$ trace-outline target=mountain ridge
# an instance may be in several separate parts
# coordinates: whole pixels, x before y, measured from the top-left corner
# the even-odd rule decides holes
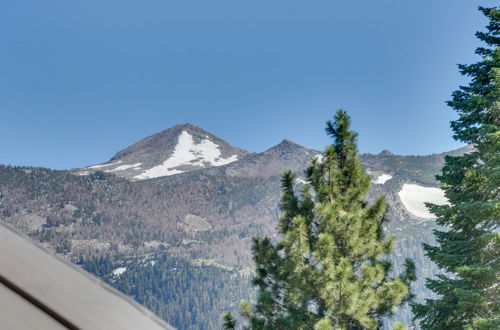
[[[192,319],[186,312],[165,304],[182,305],[185,297],[193,301],[198,297],[206,296],[206,291],[224,293],[223,299],[234,302],[247,297],[250,290],[249,278],[239,278],[240,274],[252,266],[251,249],[252,237],[268,236],[276,240],[281,189],[280,174],[287,169],[297,173],[296,187],[298,191],[305,182],[303,172],[313,157],[322,154],[286,139],[261,153],[247,153],[237,160],[218,166],[201,166],[190,169],[179,167],[181,173],[136,181],[121,175],[120,171],[104,171],[107,167],[98,167],[91,170],[82,169],[78,172],[61,171],[39,168],[0,166],[0,220],[13,225],[40,242],[46,247],[72,261],[84,265],[94,265],[88,269],[120,288],[120,281],[128,281],[123,290],[156,311],[167,320],[176,320],[174,325],[186,328],[202,328],[203,322],[210,322],[213,328],[220,328],[220,311],[238,308],[226,303],[199,308]],[[467,152],[467,147],[441,154],[413,156],[360,154],[360,159],[373,183],[368,201],[373,201],[376,196],[384,195],[389,206],[385,231],[397,238],[397,246],[392,257],[395,270],[399,271],[408,256],[417,262],[418,281],[414,285],[420,299],[427,295],[423,280],[436,272],[437,268],[427,260],[421,247],[422,243],[433,244],[432,230],[436,227],[433,219],[428,217],[423,203],[414,192],[435,192],[438,185],[434,177],[440,170],[445,155]],[[211,281],[211,287],[193,287],[197,282],[182,282],[182,293],[177,286],[168,287],[157,293],[130,290],[130,284],[148,280],[146,287],[158,287],[163,279],[151,276],[149,268],[140,266],[156,260],[169,260],[180,257],[192,266],[190,274],[208,272],[214,273],[214,267],[227,269],[222,273],[217,272],[217,281]],[[398,314],[398,320],[409,323],[411,316],[407,308]],[[216,283],[230,283],[235,285],[229,290],[220,292]],[[113,271],[124,268],[129,269],[117,279]],[[174,145],[183,131],[181,126],[173,136]],[[164,261],[162,271],[177,262]],[[204,139],[205,135],[193,139],[193,144]],[[167,296],[170,290],[177,292],[178,296]],[[128,163],[112,164],[112,169]],[[130,262],[139,263],[138,267],[131,267]]]
[[[247,174],[254,175],[268,176],[275,173],[272,169],[273,157],[277,158],[296,152],[303,152],[311,157],[321,154],[322,152],[302,146],[288,139],[284,139],[277,144],[261,152],[250,152],[232,145],[213,134],[199,127],[189,123],[176,125],[146,137],[119,151],[107,162],[97,165],[90,166],[75,170],[79,174],[83,175],[100,170],[133,180],[140,180],[153,179],[203,169],[218,167],[224,167],[234,174],[231,169],[236,166],[225,166],[244,159],[249,160],[257,158],[267,158],[268,167],[263,166],[260,173]],[[427,157],[453,155],[458,155],[472,150],[472,146],[466,146],[450,151],[428,155],[403,156],[394,154],[386,149],[377,154],[366,153],[360,154],[360,158],[366,158],[372,156],[388,161],[400,157]],[[296,169],[307,164],[290,160],[292,169]],[[432,181],[432,177],[428,176],[426,181]]]

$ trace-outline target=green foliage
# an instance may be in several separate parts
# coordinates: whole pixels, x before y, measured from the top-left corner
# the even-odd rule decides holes
[[[236,325],[236,321],[235,320],[230,312],[224,312],[222,315],[224,321],[223,324],[224,329],[235,329]]]
[[[113,261],[113,257],[102,257],[83,258],[79,261],[83,268],[103,279],[117,289],[151,310],[156,314],[178,329],[220,329],[222,324],[219,314],[224,310],[236,308],[230,304],[234,298],[250,292],[247,278],[240,275],[236,272],[222,269],[212,266],[196,266],[184,259],[172,257],[166,254],[157,254],[149,260],[137,257]],[[126,271],[119,276],[113,275],[113,269],[120,267],[126,267]],[[230,325],[230,319],[224,319],[224,324]]]
[[[393,328],[393,330],[405,330],[405,329],[404,325],[400,323],[396,323]]]
[[[411,297],[409,283],[414,280],[414,265],[408,260],[406,274],[396,278],[390,277],[391,263],[387,260],[394,247],[394,238],[385,236],[382,229],[387,207],[382,196],[370,205],[366,201],[370,187],[370,179],[366,174],[357,156],[356,133],[350,130],[350,119],[344,111],[338,111],[333,122],[328,121],[326,131],[334,140],[334,144],[327,147],[323,161],[314,160],[306,172],[308,181],[299,196],[294,191],[294,175],[290,172],[283,173],[282,180],[281,214],[278,231],[284,236],[276,245],[268,238],[254,239],[253,254],[256,270],[253,283],[258,289],[256,304],[252,306],[247,302],[242,303],[241,314],[250,329],[377,329],[381,326],[383,317],[391,315],[398,307]]]
[[[452,94],[452,100],[447,103],[458,113],[459,118],[451,123],[455,139],[475,146],[474,152],[456,157],[446,157],[442,175],[438,176],[450,204],[442,206],[430,205],[431,209],[437,217],[437,222],[448,229],[435,231],[437,246],[424,245],[428,257],[438,265],[445,272],[434,279],[428,279],[427,286],[439,296],[435,299],[427,299],[424,304],[418,304],[413,307],[416,318],[421,320],[422,329],[500,329],[500,316],[498,283],[500,282],[499,265],[500,237],[498,228],[500,216],[499,186],[500,182],[500,111],[499,107],[500,91],[500,11],[498,7],[489,9],[479,8],[490,21],[486,32],[479,32],[475,35],[489,47],[479,47],[475,52],[482,56],[482,60],[475,64],[459,66],[461,73],[471,78],[469,85],[461,87]]]

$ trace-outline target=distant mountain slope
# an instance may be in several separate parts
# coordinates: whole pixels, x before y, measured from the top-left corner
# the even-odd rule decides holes
[[[244,157],[248,152],[230,145],[226,142],[196,126],[190,124],[178,125],[143,139],[123,150],[116,153],[109,162],[88,167],[79,171],[80,174],[86,174],[98,170],[111,173],[134,180],[141,180],[172,175],[213,166],[220,166],[228,164]]]
[[[40,237],[56,250],[65,251],[61,245],[67,240],[72,242],[69,255],[75,258],[87,253],[100,253],[117,245],[121,251],[132,251],[140,246],[139,251],[154,250],[160,246],[165,250],[187,256],[214,259],[223,264],[234,266],[250,266],[249,251],[249,239],[253,236],[274,233],[277,219],[280,190],[280,174],[285,170],[292,170],[298,174],[297,187],[305,183],[303,173],[312,158],[320,153],[303,147],[288,141],[283,142],[261,153],[250,154],[240,160],[226,165],[135,182],[120,178],[111,173],[97,172],[82,176],[72,174],[68,172],[37,168],[19,168],[0,166],[0,218],[24,231]],[[426,192],[425,187],[437,187],[430,173],[438,173],[443,155],[424,156],[361,155],[362,161],[373,180],[372,195],[385,194],[391,208],[393,222],[402,225],[419,224],[427,220],[415,215],[415,209],[423,205],[423,201],[408,195],[415,191]],[[410,190],[403,195],[408,197],[410,201],[400,199],[404,184],[419,185],[425,189]],[[403,202],[412,203],[412,208],[407,208]]]
[[[435,177],[436,174],[440,173],[441,169],[444,164],[444,157],[448,155],[453,156],[461,155],[473,151],[473,146],[466,146],[461,148],[447,152],[437,154],[418,156],[407,156],[395,155],[386,150],[378,154],[364,154],[360,155],[360,159],[368,170],[371,168],[381,171],[386,171],[396,173],[402,177],[419,182],[432,185],[437,184]]]
[[[305,182],[303,172],[312,158],[321,155],[319,151],[308,149],[287,140],[263,152],[250,154],[227,145],[203,131],[184,125],[178,126],[143,140],[115,155],[107,167],[84,169],[87,175],[75,175],[69,172],[35,168],[19,168],[0,166],[0,219],[14,225],[75,262],[89,258],[106,257],[118,268],[131,258],[148,259],[153,254],[181,257],[196,265],[208,265],[228,270],[217,275],[223,281],[246,272],[252,265],[250,245],[252,237],[266,235],[277,239],[276,229],[279,212],[280,174],[287,169],[298,173],[296,185],[299,190]],[[424,202],[435,198],[437,185],[433,175],[439,173],[445,154],[422,156],[400,156],[385,152],[376,155],[366,154],[359,156],[373,182],[370,200],[381,194],[386,197],[389,207],[387,231],[398,238],[393,258],[395,271],[401,270],[405,257],[412,257],[417,263],[419,279],[415,287],[420,297],[425,296],[424,278],[435,273],[437,268],[426,259],[421,248],[422,242],[432,243],[434,222],[425,209]],[[170,166],[168,161],[177,150],[194,150],[191,154],[204,156],[207,161],[206,152],[190,146],[211,145],[203,139],[209,139],[221,151],[220,158],[209,158],[215,161],[202,163],[188,155],[189,165]],[[153,304],[148,306],[168,319],[175,311],[160,305],[182,297],[170,297],[162,302],[143,298],[144,293],[134,291],[139,300]],[[138,180],[137,175],[167,162],[165,175],[145,180]],[[197,326],[206,316],[192,317],[186,314],[177,319],[178,324]],[[227,295],[234,295],[234,303],[243,297],[246,291],[235,285],[231,291],[220,291]],[[189,148],[181,148],[183,131],[193,137]],[[138,170],[124,169],[110,171],[124,165],[139,164],[150,164]],[[186,294],[193,295],[202,294],[199,288],[186,286]],[[409,323],[410,315],[407,309],[397,317]],[[192,313],[218,313],[222,310],[198,309]],[[450,154],[468,152],[471,148],[462,148]],[[234,154],[239,158],[224,165],[218,161],[232,160]],[[212,315],[210,321],[218,323],[218,315]],[[140,272],[133,276],[147,276]],[[159,280],[151,277],[150,282]]]

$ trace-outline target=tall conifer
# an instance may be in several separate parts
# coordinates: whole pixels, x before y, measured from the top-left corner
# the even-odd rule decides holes
[[[486,32],[479,32],[475,35],[488,46],[476,49],[476,54],[482,56],[482,60],[472,65],[459,65],[460,73],[471,78],[469,85],[461,87],[452,94],[452,100],[447,103],[458,113],[459,118],[451,123],[455,139],[475,146],[474,152],[457,157],[447,157],[441,175],[437,177],[441,183],[450,204],[442,206],[432,205],[431,210],[437,217],[437,222],[448,229],[435,231],[437,246],[424,245],[427,255],[445,272],[434,279],[428,279],[427,286],[438,295],[436,299],[429,299],[423,304],[414,306],[415,317],[419,319],[423,329],[500,329],[500,292],[499,288],[500,246],[499,226],[500,212],[499,192],[500,182],[500,35],[500,11],[498,7],[489,9],[479,8],[490,20]]]
[[[315,159],[306,171],[308,183],[303,187],[301,195],[297,195],[294,189],[294,176],[290,171],[282,175],[281,215],[278,229],[283,238],[275,245],[269,238],[254,239],[253,253],[256,269],[254,284],[258,289],[256,303],[252,306],[247,302],[243,302],[241,313],[249,329],[376,329],[380,327],[383,317],[389,315],[410,296],[409,281],[414,279],[412,262],[407,262],[407,271],[404,275],[394,278],[389,275],[391,267],[388,257],[394,246],[393,238],[384,236],[382,228],[385,221],[386,203],[381,196],[372,204],[366,202],[370,187],[370,179],[366,174],[357,156],[356,133],[350,130],[350,119],[344,111],[338,110],[333,121],[327,122],[326,130],[335,142],[327,147],[322,160]],[[234,320],[231,315],[225,314],[226,328],[234,328]]]

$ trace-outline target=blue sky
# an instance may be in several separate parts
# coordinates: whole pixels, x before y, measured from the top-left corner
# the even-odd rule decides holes
[[[157,0],[0,1],[0,147],[0,164],[44,166],[59,169],[79,167],[106,161],[117,151],[142,138],[177,124],[189,122],[199,126],[235,145],[251,151],[262,151],[286,138],[308,147],[322,149],[329,141],[323,131],[324,123],[339,108],[347,109],[353,120],[354,128],[359,134],[360,151],[376,153],[384,149],[400,154],[426,154],[453,149],[461,145],[452,140],[448,122],[456,116],[445,104],[453,90],[467,81],[459,75],[455,64],[477,62],[474,50],[478,43],[474,36],[475,31],[482,30],[487,22],[476,9],[478,5],[495,6],[497,1],[443,0],[400,1],[294,0],[237,1],[233,0],[189,0],[177,1]]]

